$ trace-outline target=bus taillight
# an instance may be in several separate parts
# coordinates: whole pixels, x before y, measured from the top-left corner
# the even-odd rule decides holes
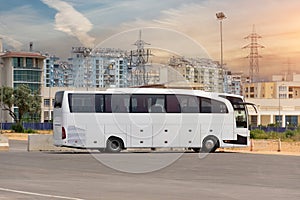
[[[62,127],[62,139],[66,139],[66,132],[64,127]]]

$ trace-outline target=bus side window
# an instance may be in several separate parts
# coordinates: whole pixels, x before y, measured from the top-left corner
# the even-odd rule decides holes
[[[200,103],[199,102],[199,98],[195,96],[183,95],[176,95],[180,104],[182,114],[183,113],[199,113],[200,109],[199,107]]]
[[[152,95],[148,95],[148,104],[149,112],[154,113],[165,113],[165,96],[163,95],[158,95],[154,94]]]
[[[225,104],[222,102],[217,101],[215,100],[211,100],[212,109],[212,113],[228,113],[227,107],[226,104]]]
[[[147,95],[132,95],[131,98],[131,104],[132,112],[135,113],[148,113],[148,108]]]
[[[201,98],[201,113],[211,113],[212,111],[211,99],[207,98]]]
[[[104,112],[104,99],[103,95],[97,94],[96,93],[95,100],[95,111],[98,113]]]
[[[201,113],[228,113],[227,105],[222,102],[215,100],[207,98],[201,98]]]
[[[68,94],[69,102],[70,112],[79,113],[94,113],[95,111],[95,95],[93,94]]]
[[[105,109],[104,109],[106,113],[111,113],[112,112],[111,105],[111,96],[113,95],[107,94],[105,96],[105,102],[104,100],[105,104]]]
[[[129,108],[130,96],[125,94],[115,94],[111,96],[111,108],[112,112],[117,113],[125,113],[129,112]]]
[[[177,95],[167,95],[166,98],[166,111],[169,113],[179,113],[181,112],[180,105],[176,96]]]

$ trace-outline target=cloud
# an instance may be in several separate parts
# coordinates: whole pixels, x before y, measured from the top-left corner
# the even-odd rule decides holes
[[[0,33],[0,38],[4,40],[8,45],[8,46],[12,47],[16,50],[20,50],[21,49],[23,44],[19,41],[15,39],[6,32],[8,31],[4,31],[8,29],[8,27],[5,23],[1,22],[0,23],[0,30],[2,33],[1,35]],[[3,17],[2,15],[1,17]]]
[[[94,38],[87,33],[91,30],[92,30],[93,26],[91,22],[82,14],[76,10],[75,10],[73,6],[63,1],[59,0],[42,0],[42,2],[58,11],[58,12],[55,16],[55,29],[66,33],[69,35],[76,37],[82,44],[83,45],[89,47],[93,47],[94,45],[95,38]]]
[[[0,38],[2,38],[9,46],[13,47],[14,50],[18,50],[18,51],[22,49],[23,43],[19,42],[21,41],[16,40],[11,37],[6,35],[1,35],[0,33]]]

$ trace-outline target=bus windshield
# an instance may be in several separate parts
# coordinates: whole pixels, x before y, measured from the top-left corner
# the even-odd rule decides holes
[[[230,101],[233,107],[235,115],[236,123],[236,127],[239,128],[247,128],[247,112],[245,103],[244,103],[242,98],[235,97],[229,96],[220,96],[224,98],[225,98]]]
[[[56,92],[55,97],[54,104],[54,108],[61,108],[62,107],[62,103],[63,99],[64,91],[58,91],[60,92]]]

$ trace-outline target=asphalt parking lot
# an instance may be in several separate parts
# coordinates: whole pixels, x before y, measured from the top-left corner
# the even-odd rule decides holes
[[[300,199],[300,156],[264,155],[233,153],[217,153],[206,155],[194,153],[163,152],[159,153],[130,153],[108,154],[96,152],[26,152],[26,141],[10,141],[10,152],[0,152],[0,199],[96,199],[207,199],[273,199]]]

